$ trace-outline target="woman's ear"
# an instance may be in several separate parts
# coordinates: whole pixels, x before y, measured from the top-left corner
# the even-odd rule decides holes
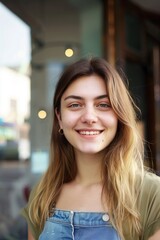
[[[56,107],[55,112],[56,116],[58,120],[60,128],[62,128],[61,121],[61,113],[60,112]]]

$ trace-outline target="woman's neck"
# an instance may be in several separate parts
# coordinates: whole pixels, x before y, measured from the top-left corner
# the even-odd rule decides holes
[[[101,173],[102,161],[102,154],[84,154],[78,153],[76,154],[77,170],[77,175],[74,181],[85,186],[87,186],[101,183],[102,179]]]
[[[96,154],[90,155],[78,153],[77,152],[75,153],[76,159],[75,157],[77,164],[77,174],[74,180],[68,183],[65,183],[62,188],[60,195],[57,201],[56,206],[57,208],[65,210],[95,212],[103,212],[107,210],[106,205],[105,207],[104,200],[102,194],[102,188],[101,169],[102,155],[94,155]]]

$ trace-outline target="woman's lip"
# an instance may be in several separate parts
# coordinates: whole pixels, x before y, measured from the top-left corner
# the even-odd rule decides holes
[[[95,135],[98,135],[104,130],[75,130],[81,135],[85,135],[90,136],[93,135],[91,136]]]

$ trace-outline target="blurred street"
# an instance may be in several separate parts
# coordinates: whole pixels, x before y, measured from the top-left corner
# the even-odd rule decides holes
[[[20,163],[17,161],[14,162],[12,161],[8,162],[0,162],[0,240],[26,240],[27,238],[27,228],[25,220],[20,216],[20,209],[25,205],[27,200],[26,201],[25,191],[28,185],[28,180],[27,176],[28,168],[27,164],[23,163]]]

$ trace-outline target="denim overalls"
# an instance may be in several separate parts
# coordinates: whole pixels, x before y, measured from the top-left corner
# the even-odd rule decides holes
[[[120,240],[120,236],[119,238],[117,231],[114,229],[109,220],[109,215],[106,213],[84,212],[79,212],[67,211],[55,209],[53,215],[47,219],[43,231],[40,236],[38,240],[108,240]]]

